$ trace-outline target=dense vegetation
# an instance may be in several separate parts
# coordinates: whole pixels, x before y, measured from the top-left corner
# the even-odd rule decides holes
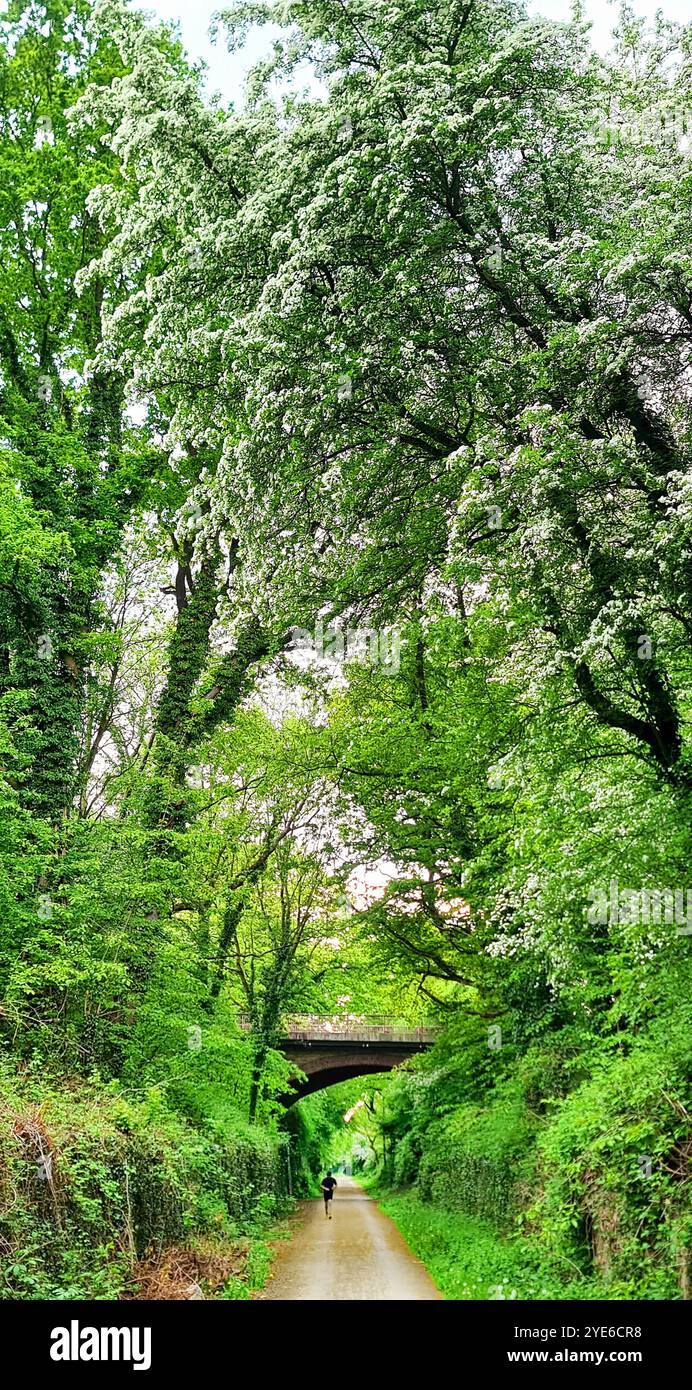
[[[255,1239],[328,1155],[346,1156],[342,1095],[326,1092],[284,1116],[290,1069],[277,1046],[287,1014],[386,1014],[439,1025],[437,1046],[374,1089],[350,1083],[358,1161],[374,1171],[394,1214],[451,1297],[691,1297],[690,952],[692,530],[691,523],[692,165],[690,158],[692,27],[644,26],[623,5],[612,60],[594,55],[577,6],[571,26],[528,19],[516,0],[286,0],[235,4],[218,21],[232,47],[254,22],[278,21],[284,37],[252,75],[237,110],[209,100],[173,33],[116,0],[10,0],[0,47],[0,414],[0,709],[2,836],[0,847],[0,1251],[3,1293],[19,1298],[100,1297],[198,1284],[234,1297],[259,1278]],[[301,95],[290,75],[307,61],[319,87]]]

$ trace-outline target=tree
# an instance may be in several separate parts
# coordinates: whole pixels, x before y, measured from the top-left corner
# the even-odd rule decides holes
[[[680,274],[630,259],[630,206],[642,176],[658,220],[682,217],[684,155],[652,133],[644,161],[589,146],[612,75],[590,53],[581,29],[524,20],[520,6],[448,3],[402,15],[379,3],[361,14],[320,2],[293,11],[299,56],[316,58],[329,81],[329,102],[288,102],[285,129],[272,116],[261,88],[247,118],[216,119],[186,94],[185,111],[192,133],[182,185],[174,143],[176,94],[152,83],[152,38],[119,98],[128,105],[126,144],[162,200],[186,200],[184,232],[207,266],[220,244],[225,257],[200,284],[181,263],[155,277],[141,380],[152,390],[171,385],[171,334],[195,345],[173,385],[180,427],[225,440],[219,487],[226,513],[245,517],[243,543],[256,576],[279,529],[289,542],[272,569],[272,588],[288,623],[324,600],[333,611],[380,616],[413,604],[430,583],[520,606],[525,630],[595,723],[613,731],[616,749],[648,761],[672,788],[688,786],[681,711],[686,677],[678,658],[691,619],[676,576],[689,565],[680,480],[686,473],[687,426],[673,399],[688,330]],[[635,33],[651,89],[661,98],[677,35],[671,30],[651,48]],[[141,336],[141,305],[134,300],[112,328],[125,359]],[[642,101],[642,87],[620,58],[623,95],[633,111]],[[121,253],[140,232],[132,217],[119,232]],[[153,108],[168,112],[152,133],[146,117]],[[185,305],[172,330],[172,302]]]

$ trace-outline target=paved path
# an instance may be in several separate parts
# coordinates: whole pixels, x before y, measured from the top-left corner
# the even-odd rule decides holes
[[[268,1300],[310,1300],[317,1301],[352,1300],[434,1300],[442,1297],[422,1264],[416,1259],[391,1221],[353,1180],[338,1174],[338,1185],[333,1203],[333,1220],[325,1219],[323,1201],[319,1199],[303,1203],[302,1221],[291,1240],[279,1248],[273,1274],[263,1295]]]

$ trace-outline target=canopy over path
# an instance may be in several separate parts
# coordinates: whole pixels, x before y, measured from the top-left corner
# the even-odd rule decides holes
[[[293,1104],[314,1091],[358,1076],[389,1071],[405,1059],[430,1047],[436,1038],[436,1030],[432,1025],[412,1026],[383,1015],[367,1016],[353,1015],[322,1018],[312,1015],[296,1015],[284,1020],[284,1031],[278,1045],[283,1054],[306,1075],[306,1081],[297,1084],[296,1089],[282,1098],[286,1105]],[[244,1019],[240,1023],[249,1028],[249,1020]]]

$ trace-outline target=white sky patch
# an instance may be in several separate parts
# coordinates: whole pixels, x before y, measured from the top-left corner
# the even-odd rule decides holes
[[[132,425],[138,427],[143,425],[146,419],[147,409],[145,403],[139,401],[135,401],[128,404],[125,412]]]
[[[182,40],[190,57],[194,60],[203,59],[208,66],[207,88],[210,93],[219,91],[223,99],[242,106],[243,85],[246,75],[252,66],[269,55],[274,41],[282,32],[275,26],[255,26],[250,29],[245,46],[239,52],[227,53],[221,33],[215,44],[210,41],[208,30],[214,13],[222,7],[219,0],[151,0],[143,7],[163,20],[173,20],[179,23]],[[598,51],[605,52],[610,46],[610,35],[618,20],[618,9],[615,0],[586,0],[585,9],[587,19],[592,23],[592,40]],[[684,23],[690,20],[690,0],[630,0],[637,15],[653,19],[659,8],[666,19]],[[567,23],[571,17],[571,0],[527,0],[528,13]],[[307,65],[298,75],[292,86],[299,88],[305,85],[315,96],[323,92]]]
[[[347,894],[352,905],[358,911],[362,911],[383,896],[393,880],[401,876],[401,871],[392,861],[382,860],[373,866],[360,868],[351,875],[347,883]]]
[[[585,0],[585,17],[592,25],[591,38],[595,48],[602,53],[611,48],[611,34],[618,21],[618,5],[615,0]],[[665,19],[681,23],[688,23],[691,18],[689,0],[629,0],[637,16],[653,20],[657,11],[661,11]],[[572,16],[572,0],[527,0],[527,7],[531,15],[539,15],[551,20],[568,23]]]
[[[207,66],[206,85],[209,93],[219,92],[224,100],[233,102],[237,107],[243,105],[243,86],[248,72],[257,63],[270,56],[274,41],[281,36],[281,29],[276,25],[251,26],[242,50],[231,53],[227,51],[223,29],[214,42],[209,38],[209,29],[213,15],[224,7],[220,0],[155,0],[139,7],[154,14],[161,20],[178,22],[182,40],[191,60],[203,59]],[[314,96],[323,94],[323,88],[307,64],[298,68],[291,86],[295,91],[306,87]]]

